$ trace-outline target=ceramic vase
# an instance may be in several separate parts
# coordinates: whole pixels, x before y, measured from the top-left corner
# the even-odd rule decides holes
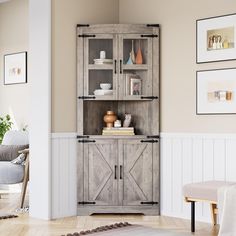
[[[136,64],[143,64],[143,59],[140,45],[140,40],[139,42],[139,46],[138,51],[136,57]]]
[[[117,119],[117,115],[116,117],[115,112],[111,111],[107,111],[105,116],[104,117],[104,122],[106,123],[106,127],[109,127],[110,128],[114,126],[114,123]]]
[[[132,47],[130,55],[131,59],[133,63],[134,65],[135,63],[135,59],[134,46],[134,40],[132,40]]]

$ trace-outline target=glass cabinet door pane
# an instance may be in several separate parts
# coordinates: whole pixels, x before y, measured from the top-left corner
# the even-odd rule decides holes
[[[84,88],[84,92],[85,96],[95,96],[97,100],[110,99],[115,99],[117,95],[116,87],[116,72],[114,59],[115,59],[117,54],[116,49],[117,48],[116,44],[117,44],[115,36],[111,35],[102,34],[98,34],[93,37],[89,37],[85,39],[84,50],[84,82],[85,80]]]
[[[120,79],[120,93],[123,99],[132,100],[139,99],[145,96],[152,96],[152,39],[139,34],[125,34],[119,38],[119,42],[121,46],[122,50],[120,50],[120,57],[122,60],[122,75],[123,73],[122,82]]]

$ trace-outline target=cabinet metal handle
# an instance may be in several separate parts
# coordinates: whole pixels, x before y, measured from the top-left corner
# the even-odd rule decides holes
[[[114,64],[115,69],[114,67],[115,70],[114,73],[117,74],[117,60],[114,60],[115,66]]]
[[[79,143],[95,143],[97,141],[95,140],[89,140],[81,139],[83,140],[78,140]]]
[[[120,180],[122,180],[123,179],[122,174],[122,165],[120,165]]]
[[[152,140],[142,140],[139,142],[144,143],[158,143],[158,140],[150,139]]]
[[[120,74],[122,74],[122,60],[120,60]]]
[[[114,175],[115,173],[114,179],[117,179],[117,165],[115,165],[114,170],[115,168],[114,173],[115,171]]]

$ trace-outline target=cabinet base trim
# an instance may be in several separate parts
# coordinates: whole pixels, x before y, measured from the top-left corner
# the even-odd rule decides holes
[[[94,206],[78,206],[77,211],[77,215],[80,216],[86,216],[94,214],[140,214],[152,216],[156,216],[160,215],[160,212],[159,207],[155,206],[130,206],[126,207],[114,206],[96,206],[92,205]]]

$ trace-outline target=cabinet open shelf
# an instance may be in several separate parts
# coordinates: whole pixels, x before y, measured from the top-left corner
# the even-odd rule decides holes
[[[159,124],[158,117],[155,117],[154,114],[155,110],[152,109],[153,105],[153,101],[84,101],[83,116],[84,125],[83,126],[83,135],[102,135],[102,130],[105,125],[103,118],[107,111],[110,110],[115,112],[120,120],[124,121],[124,117],[126,113],[131,114],[132,116],[132,121],[130,126],[135,128],[135,135],[154,135],[159,133]]]

